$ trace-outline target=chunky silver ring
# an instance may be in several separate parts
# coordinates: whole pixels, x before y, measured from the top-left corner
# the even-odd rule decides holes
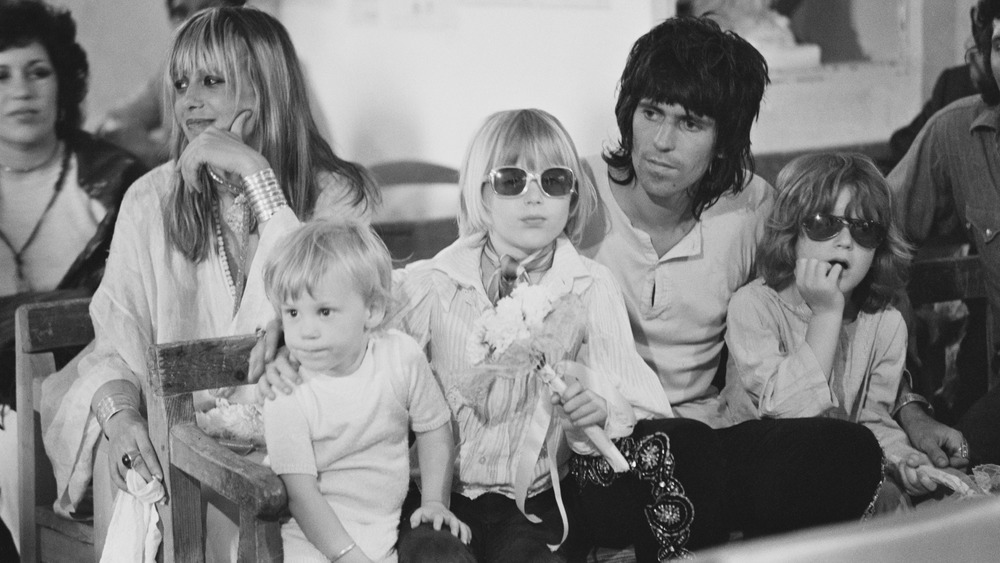
[[[137,450],[136,452],[123,454],[121,459],[123,466],[127,469],[132,469],[133,465],[136,460],[141,459],[141,455]]]
[[[964,439],[959,448],[958,455],[961,458],[965,459],[969,459],[969,443]]]

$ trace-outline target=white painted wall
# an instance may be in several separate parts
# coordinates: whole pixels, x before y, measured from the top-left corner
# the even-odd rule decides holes
[[[164,0],[51,0],[52,4],[70,9],[77,24],[78,41],[87,52],[90,69],[90,86],[86,102],[85,127],[92,130],[106,111],[119,100],[139,90],[157,69],[169,43],[170,30]]]
[[[279,15],[291,33],[310,78],[318,109],[339,153],[366,164],[401,158],[416,158],[457,166],[471,134],[487,114],[502,109],[532,106],[551,111],[565,123],[582,154],[594,154],[617,136],[613,113],[616,83],[631,43],[658,20],[675,13],[671,0],[250,0]],[[968,32],[968,8],[975,0],[957,0],[944,10],[935,0],[847,0],[852,10],[887,18],[885,6],[902,6],[910,23],[894,32],[903,39],[873,36],[870,27],[887,28],[870,15],[862,16],[860,43],[881,61],[895,49],[900,62],[871,67],[848,65],[789,75],[775,73],[753,136],[755,151],[772,152],[883,140],[917,112],[941,68],[961,62],[961,46]],[[163,0],[52,0],[71,9],[78,22],[80,40],[89,53],[92,74],[86,124],[91,129],[105,110],[138,88],[155,71],[170,39]],[[925,44],[927,30],[938,30],[947,36]]]
[[[472,134],[485,117],[496,110],[535,106],[551,112],[565,124],[583,154],[597,153],[615,130],[613,110],[616,84],[632,41],[652,26],[651,0],[442,0],[410,2],[406,0],[282,0],[279,13],[292,34],[330,128],[336,151],[365,164],[401,158],[415,158],[457,166]]]

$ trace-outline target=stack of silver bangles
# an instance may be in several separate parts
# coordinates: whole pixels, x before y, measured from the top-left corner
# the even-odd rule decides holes
[[[268,168],[259,171],[243,179],[243,184],[252,209],[259,224],[271,218],[279,209],[289,205],[280,187],[273,169]]]

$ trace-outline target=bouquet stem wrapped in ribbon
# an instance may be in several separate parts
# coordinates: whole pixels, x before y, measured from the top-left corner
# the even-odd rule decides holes
[[[606,460],[616,473],[627,471],[630,465],[602,428],[592,424],[583,429],[587,437]],[[550,365],[544,365],[538,370],[538,374],[553,392],[562,397],[567,388],[565,381]]]

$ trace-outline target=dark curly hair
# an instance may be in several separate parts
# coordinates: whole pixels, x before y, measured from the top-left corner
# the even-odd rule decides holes
[[[60,139],[65,139],[81,127],[83,116],[81,106],[87,92],[89,69],[86,53],[76,40],[76,25],[69,11],[53,8],[44,3],[30,0],[15,2],[0,2],[0,51],[25,47],[37,42],[45,49],[52,63],[58,82],[56,133]]]
[[[606,149],[602,158],[613,170],[612,179],[621,186],[631,183],[636,175],[632,160],[633,139],[633,118],[639,103],[646,99],[658,104],[677,104],[694,114],[715,119],[717,133],[713,159],[708,171],[697,185],[690,188],[694,217],[699,218],[702,211],[715,203],[724,193],[739,193],[754,170],[754,161],[750,149],[750,129],[758,114],[764,91],[769,81],[767,63],[761,54],[746,41],[731,31],[722,31],[716,22],[704,17],[677,17],[666,20],[638,39],[631,49],[620,82],[615,114],[621,136],[617,147]]]
[[[772,289],[780,291],[795,282],[794,272],[797,258],[796,244],[802,233],[802,223],[805,218],[818,213],[832,213],[841,190],[850,190],[851,198],[845,214],[879,222],[886,228],[886,238],[875,250],[875,255],[868,273],[852,293],[851,299],[859,309],[868,313],[874,313],[894,303],[906,283],[911,250],[901,234],[893,210],[892,195],[886,180],[869,157],[854,153],[821,153],[800,156],[783,167],[777,178],[778,195],[757,250],[757,272]]]
[[[991,65],[992,49],[993,20],[1000,18],[1000,0],[979,0],[970,12],[972,36],[976,47],[982,56],[983,60],[983,70],[977,85],[984,103],[992,106],[1000,103],[1000,89],[996,82]]]

